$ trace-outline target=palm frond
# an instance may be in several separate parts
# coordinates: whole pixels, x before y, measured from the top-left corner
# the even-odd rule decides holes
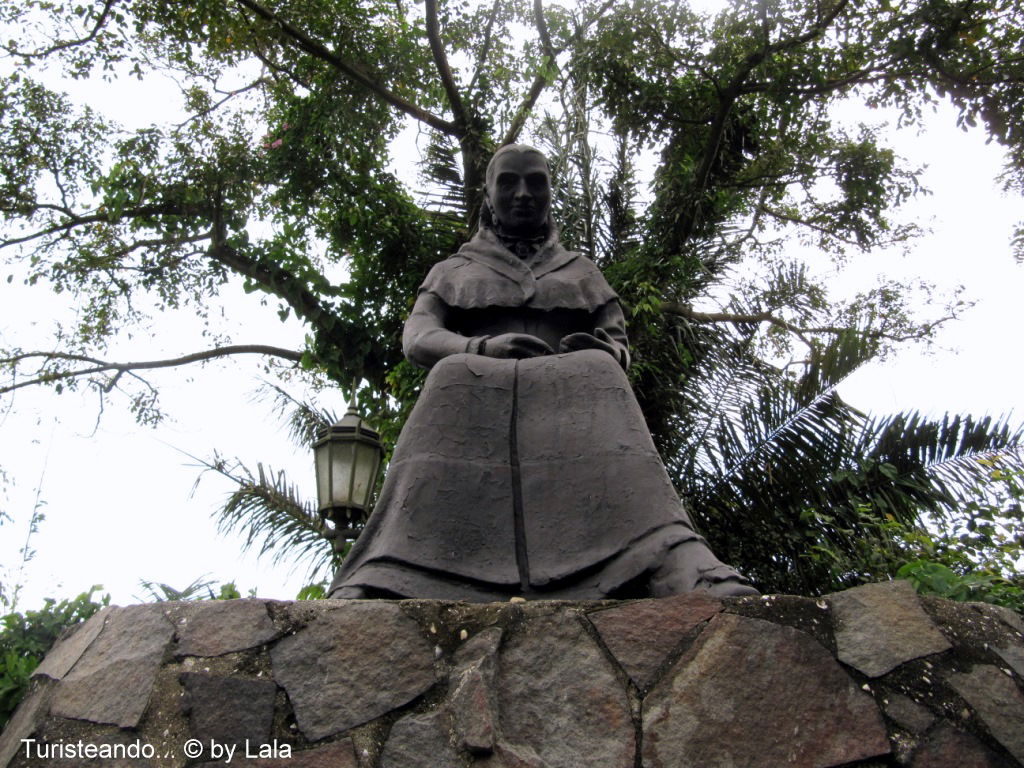
[[[269,393],[275,413],[287,427],[289,437],[298,448],[309,448],[315,441],[320,430],[331,425],[337,421],[335,413],[329,410],[320,409],[308,402],[298,399],[278,385],[264,380],[261,394]]]
[[[179,590],[165,583],[153,582],[140,578],[140,584],[148,596],[148,601],[155,602],[162,602],[192,600],[211,599],[215,597],[212,587],[216,582],[201,576],[184,588]],[[146,598],[136,598],[141,602],[145,602]]]
[[[866,424],[858,446],[868,457],[891,466],[902,476],[925,475],[932,488],[932,496],[924,506],[935,512],[965,504],[976,496],[978,486],[985,484],[990,474],[990,464],[979,459],[991,460],[998,457],[1010,471],[1024,471],[1024,425],[1012,427],[1008,416],[975,418],[969,415],[945,415],[939,420],[926,419],[918,411],[872,420]]]
[[[419,170],[420,181],[424,188],[420,190],[419,195],[428,211],[433,211],[450,220],[449,224],[462,221],[466,215],[468,203],[460,160],[461,150],[448,136],[432,131],[429,138],[424,158],[420,163]],[[443,226],[445,222],[438,222]]]
[[[874,354],[872,343],[863,335],[852,332],[835,336],[830,343],[813,346],[803,376],[794,381],[781,371],[763,362],[753,352],[752,335],[717,334],[716,344],[704,350],[705,375],[694,374],[688,382],[686,422],[680,425],[686,437],[688,462],[677,478],[698,507],[748,467],[771,476],[772,471],[789,467],[797,473],[808,460],[808,454],[821,453],[835,455],[845,437],[862,416],[838,397],[834,388]]]
[[[1024,428],[1012,428],[1007,419],[948,416],[932,421],[914,413],[872,419],[843,401],[836,386],[878,351],[871,333],[856,328],[833,336],[829,344],[814,343],[798,378],[759,360],[750,328],[708,332],[698,328],[688,340],[696,369],[682,390],[688,407],[674,424],[686,447],[666,462],[674,482],[691,506],[694,520],[722,559],[743,565],[763,589],[806,594],[829,584],[836,588],[879,577],[900,560],[901,535],[979,498],[991,476],[991,459],[998,456],[1009,470],[1024,470]]]
[[[211,471],[232,481],[237,486],[228,496],[222,508],[214,514],[220,533],[239,532],[243,537],[243,550],[257,548],[260,556],[270,554],[274,564],[288,562],[294,567],[304,561],[308,562],[307,580],[316,581],[337,566],[330,541],[333,531],[308,501],[303,500],[296,486],[288,481],[283,472],[274,472],[259,463],[255,474],[237,460],[230,465],[222,458],[216,457],[211,461],[196,459],[206,471]]]

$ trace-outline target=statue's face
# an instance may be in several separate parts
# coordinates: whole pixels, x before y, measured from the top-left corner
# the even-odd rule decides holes
[[[545,161],[542,156],[534,152],[523,153],[512,151],[500,155],[494,162],[491,179],[485,187],[495,220],[506,234],[522,237],[532,237],[541,233],[547,221],[551,200],[550,178]]]

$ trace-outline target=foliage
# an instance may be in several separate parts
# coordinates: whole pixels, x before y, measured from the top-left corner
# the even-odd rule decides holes
[[[699,365],[709,367],[685,381],[680,390],[686,405],[676,420],[679,444],[672,449],[677,459],[667,463],[671,476],[690,503],[695,520],[722,559],[746,564],[750,575],[764,590],[812,595],[890,576],[909,558],[908,536],[937,541],[928,531],[951,530],[952,523],[965,512],[981,515],[979,503],[1004,476],[992,473],[993,457],[1014,478],[1024,467],[1019,450],[1024,432],[1004,421],[947,416],[935,421],[910,412],[885,418],[867,416],[840,399],[835,388],[875,352],[873,342],[853,333],[836,335],[829,344],[814,345],[801,376],[787,376],[752,353],[751,336],[717,330],[705,341],[695,334],[689,344]],[[980,563],[981,548],[968,552],[966,539],[958,547],[968,560]],[[1009,574],[1014,559],[1011,553],[999,564]]]
[[[297,600],[317,600],[327,598],[327,586],[324,582],[305,585],[298,593],[296,597]]]
[[[294,567],[304,560],[308,563],[306,578],[312,581],[300,594],[314,595],[325,586],[317,581],[336,569],[364,527],[366,520],[360,515],[348,519],[346,527],[342,528],[319,513],[312,502],[304,498],[297,487],[289,481],[283,472],[275,473],[258,464],[254,473],[239,458],[229,462],[216,454],[212,459],[193,458],[206,474],[211,472],[231,481],[235,486],[216,515],[221,532],[238,531],[244,535],[243,547],[247,549],[258,547],[259,554],[271,554],[274,562],[290,562]],[[270,394],[275,412],[286,427],[293,442],[299,449],[309,451],[319,431],[337,422],[335,414],[320,409],[291,395],[279,386],[267,383],[264,391]]]
[[[989,476],[975,499],[961,506],[947,519],[942,530],[917,540],[916,558],[898,568],[897,576],[910,580],[919,592],[960,600],[974,600],[999,604],[1024,613],[1024,581],[1020,566],[1024,551],[1024,512],[1020,506],[1024,495],[1024,472],[1005,460],[978,459]]]
[[[155,602],[161,602],[195,600],[225,600],[238,599],[242,597],[234,581],[225,582],[219,585],[214,581],[199,577],[187,586],[180,590],[164,583],[158,583],[140,579],[140,584],[146,592],[148,597],[148,601]],[[249,597],[255,596],[255,591],[251,591]],[[137,598],[144,602],[147,598]]]
[[[0,725],[2,729],[27,691],[32,673],[57,639],[65,632],[77,626],[109,603],[109,594],[95,600],[93,595],[102,588],[98,585],[72,599],[58,602],[50,598],[45,599],[43,608],[22,613],[12,612],[0,618]]]
[[[423,379],[401,358],[400,331],[416,287],[431,264],[463,242],[475,227],[483,169],[494,147],[520,138],[543,146],[552,158],[565,239],[599,263],[626,306],[636,361],[631,380],[665,463],[716,551],[752,574],[761,588],[812,592],[892,573],[909,531],[932,531],[975,501],[988,476],[977,460],[1002,456],[1012,472],[1020,467],[1020,432],[1003,421],[952,417],[931,422],[913,414],[871,419],[837,397],[836,385],[856,367],[909,341],[926,341],[964,306],[957,300],[915,317],[909,285],[887,284],[841,303],[786,244],[812,245],[819,265],[895,243],[908,245],[917,228],[899,220],[899,206],[919,192],[917,169],[907,168],[872,126],[843,124],[833,108],[844,100],[899,109],[906,124],[920,123],[930,104],[945,98],[966,127],[978,123],[1007,150],[1007,187],[1024,189],[1024,10],[1005,0],[733,3],[715,16],[669,0],[530,5],[521,0],[413,5],[375,0],[197,0],[193,2],[87,0],[74,5],[28,0],[0,8],[10,72],[0,83],[0,247],[25,281],[68,293],[82,310],[46,350],[8,346],[0,354],[9,378],[0,395],[24,386],[93,387],[103,398],[121,392],[142,423],[160,419],[158,394],[143,372],[247,352],[267,355],[281,376],[344,387],[392,444]],[[236,483],[220,521],[266,551],[324,554],[329,531],[281,474],[215,458],[204,465]],[[170,73],[181,87],[187,120],[128,131],[47,86],[48,68],[78,79]],[[131,364],[106,359],[114,340],[145,327],[167,308],[187,308],[203,319],[216,345],[180,358]],[[213,300],[240,288],[264,296],[268,310],[300,319],[308,332],[303,350],[233,343],[218,326]],[[422,133],[419,164],[398,155],[395,137],[413,125]]]
[[[1024,589],[1010,580],[997,574],[975,571],[961,575],[944,564],[926,560],[915,560],[904,565],[896,572],[897,578],[908,579],[919,593],[933,595],[953,600],[962,601],[988,602],[1011,608],[1019,612],[1024,612]]]

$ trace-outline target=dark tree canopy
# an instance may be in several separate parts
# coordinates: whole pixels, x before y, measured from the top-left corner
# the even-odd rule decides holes
[[[906,342],[928,339],[939,323],[955,317],[957,304],[915,318],[905,286],[889,285],[839,303],[784,246],[792,240],[813,243],[821,260],[910,240],[916,232],[894,215],[918,190],[917,176],[869,126],[841,124],[830,108],[844,100],[899,109],[905,122],[918,122],[937,99],[951,102],[964,126],[980,124],[1007,152],[1006,185],[1024,190],[1024,10],[1011,1],[735,2],[713,16],[667,1],[561,3],[315,0],[82,0],[74,4],[27,0],[0,8],[7,74],[0,83],[0,251],[36,281],[68,293],[85,311],[48,349],[2,348],[3,394],[24,386],[83,387],[127,395],[142,422],[160,417],[143,371],[242,353],[267,355],[284,371],[345,386],[393,441],[421,380],[400,355],[400,329],[421,278],[435,261],[454,251],[475,229],[485,164],[496,147],[514,141],[533,142],[552,157],[558,218],[567,242],[599,263],[627,309],[634,355],[633,384],[665,461],[717,553],[749,571],[763,589],[815,591],[892,572],[924,515],[951,516],[994,471],[972,456],[1020,470],[1019,433],[1003,422],[962,417],[935,424],[911,414],[871,420],[838,398],[835,384],[864,362]],[[251,339],[217,339],[170,361],[107,360],[111,339],[148,321],[139,306],[186,307],[205,317],[212,297],[238,285],[269,297],[268,310],[300,318],[309,333],[304,349],[278,349]],[[140,77],[170,72],[182,90],[183,122],[128,131],[43,85],[46,66],[78,79]],[[316,543],[323,532],[298,511],[298,538]],[[723,281],[747,270],[752,277],[723,299]],[[896,551],[892,559],[872,562],[864,547]],[[693,309],[709,295],[722,298],[716,311]],[[241,522],[249,506],[237,500],[228,517]],[[408,162],[412,131],[418,131],[415,168]]]

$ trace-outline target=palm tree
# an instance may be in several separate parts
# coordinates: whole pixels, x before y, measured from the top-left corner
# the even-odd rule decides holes
[[[875,342],[866,330],[838,334],[827,344],[814,344],[799,377],[767,364],[754,353],[753,329],[702,328],[694,332],[689,348],[697,361],[683,391],[687,406],[676,418],[680,439],[667,464],[674,482],[691,505],[695,521],[724,560],[740,564],[764,591],[815,594],[895,575],[900,566],[920,554],[922,542],[934,542],[972,510],[985,509],[984,499],[993,486],[993,462],[1009,474],[1024,472],[1024,429],[1011,427],[1008,419],[948,415],[930,420],[915,412],[872,418],[845,402],[836,390],[844,379],[875,355]],[[1004,510],[1019,521],[1019,509]]]
[[[254,472],[239,459],[229,461],[216,453],[210,460],[189,455],[205,473],[212,472],[231,481],[235,486],[215,514],[221,534],[242,533],[244,550],[256,549],[259,555],[269,555],[274,563],[307,563],[307,580],[311,585],[328,579],[340,562],[331,543],[336,535],[331,525],[319,515],[313,502],[307,499],[296,485],[290,482],[283,471],[276,472],[260,463]],[[290,439],[301,448],[311,448],[319,429],[336,422],[335,415],[296,398],[275,384],[265,383],[265,392],[270,394],[274,410],[285,423]],[[355,521],[352,541],[364,521]]]

